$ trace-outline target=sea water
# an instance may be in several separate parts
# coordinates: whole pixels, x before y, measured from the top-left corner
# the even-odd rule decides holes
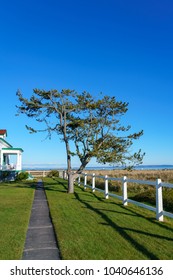
[[[57,164],[52,165],[48,165],[44,164],[44,167],[41,163],[40,165],[34,166],[23,166],[23,170],[57,170],[55,169],[61,170],[59,169],[65,170],[66,168],[65,166],[55,165]],[[169,170],[173,169],[173,165],[139,165],[133,168],[136,170]],[[120,170],[124,168],[121,166],[89,166],[84,169],[86,170]],[[78,169],[78,167],[76,166],[74,166],[73,169]]]

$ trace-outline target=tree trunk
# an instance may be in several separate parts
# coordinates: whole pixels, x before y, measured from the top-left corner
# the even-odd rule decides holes
[[[70,168],[68,171],[68,193],[74,193],[74,180],[79,177],[79,176],[82,172],[88,163],[89,161],[89,159],[88,159],[84,161],[81,165],[79,169],[74,173],[71,172],[71,165]],[[71,164],[71,161],[70,162]]]
[[[80,174],[74,173],[74,174],[70,172],[68,175],[68,193],[74,193],[74,181],[79,175]]]
[[[70,172],[70,174],[68,174],[68,193],[74,193],[74,183],[73,176]]]

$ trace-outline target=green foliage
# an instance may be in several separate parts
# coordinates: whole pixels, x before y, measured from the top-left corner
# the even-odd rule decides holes
[[[25,180],[28,179],[29,175],[29,173],[27,172],[19,172],[16,177],[16,180],[19,181]]]
[[[168,189],[164,189],[163,194],[163,204],[166,211],[168,211],[173,212],[173,190],[171,189],[172,190]]]
[[[8,177],[9,173],[8,171],[1,171],[0,174],[0,178],[5,179]]]
[[[135,200],[141,202],[147,202],[153,205],[157,204],[156,203],[156,191],[154,190],[147,190],[145,191],[135,195],[133,198],[133,200]]]
[[[51,170],[48,174],[47,176],[50,177],[59,177],[59,171],[57,170]]]
[[[17,106],[19,115],[20,112],[30,118],[34,118],[39,124],[39,129],[36,129],[27,125],[26,126],[30,133],[45,132],[47,133],[47,137],[51,138],[52,133],[58,134],[65,144],[67,156],[67,166],[68,174],[72,173],[71,160],[72,156],[78,156],[81,163],[79,168],[75,173],[81,173],[93,157],[100,163],[121,164],[130,168],[137,164],[141,164],[145,154],[140,151],[132,153],[130,152],[133,141],[140,138],[143,134],[143,130],[134,133],[130,132],[131,127],[130,125],[124,126],[120,124],[121,117],[128,111],[128,102],[117,101],[115,97],[98,95],[101,97],[95,98],[89,93],[85,91],[79,94],[73,90],[63,90],[60,92],[56,90],[44,91],[46,90],[33,89],[33,95],[28,99],[24,98],[21,92],[19,90],[17,93],[21,106]],[[68,179],[73,181],[73,179],[70,175]]]
[[[151,204],[155,206],[156,204],[156,193],[155,189],[150,189],[135,195],[132,199],[141,202],[145,202]],[[163,192],[163,202],[164,210],[172,212],[173,210],[173,190],[168,190],[164,189]]]

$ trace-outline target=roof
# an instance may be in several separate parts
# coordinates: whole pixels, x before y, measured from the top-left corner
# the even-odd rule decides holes
[[[23,149],[21,148],[16,148],[10,147],[12,148],[2,148],[2,150],[9,151],[19,151],[23,152]]]
[[[5,129],[0,129],[0,135],[2,135],[7,134],[7,130]]]
[[[0,140],[1,142],[6,144],[8,146],[12,148],[12,145],[7,142],[7,141],[2,138],[0,138]]]

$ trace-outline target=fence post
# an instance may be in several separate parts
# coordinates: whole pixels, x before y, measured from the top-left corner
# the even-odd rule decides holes
[[[67,179],[67,173],[65,169],[63,172],[63,179]]]
[[[156,219],[159,221],[163,221],[163,203],[162,188],[162,184],[161,179],[157,179],[156,182]]]
[[[85,173],[84,176],[84,188],[86,191],[87,179],[87,173]]]
[[[108,177],[109,176],[105,175],[105,199],[108,199],[109,197],[108,183]]]
[[[92,176],[92,192],[95,192],[95,173],[93,173]]]
[[[123,205],[126,206],[128,205],[127,198],[128,198],[127,195],[127,178],[125,175],[122,180],[123,184],[122,188],[123,190]]]

